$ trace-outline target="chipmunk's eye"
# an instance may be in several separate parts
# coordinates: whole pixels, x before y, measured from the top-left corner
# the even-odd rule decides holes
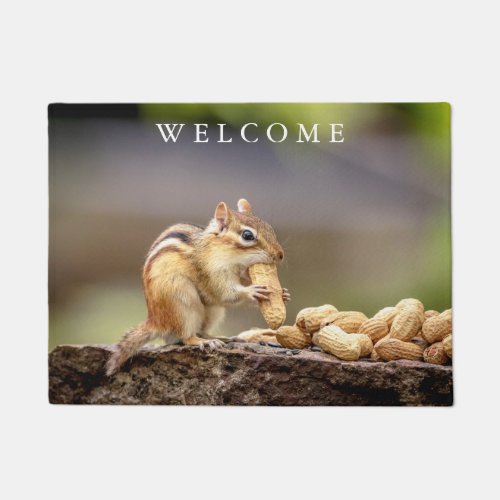
[[[244,230],[241,234],[242,238],[247,241],[251,241],[255,239],[255,238],[253,234],[250,230]]]

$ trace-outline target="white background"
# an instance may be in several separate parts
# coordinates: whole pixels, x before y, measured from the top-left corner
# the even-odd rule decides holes
[[[159,496],[182,498],[334,497],[353,498],[448,498],[455,494],[492,499],[498,492],[498,339],[499,269],[498,220],[499,177],[498,28],[492,2],[477,1],[471,4],[455,2],[259,2],[87,2],[18,2],[2,8],[0,33],[2,54],[1,189],[2,236],[1,241],[2,326],[0,488],[3,498],[149,498]],[[271,408],[90,407],[50,406],[47,399],[47,103],[51,102],[230,101],[450,101],[453,108],[453,221],[455,406],[451,408]]]

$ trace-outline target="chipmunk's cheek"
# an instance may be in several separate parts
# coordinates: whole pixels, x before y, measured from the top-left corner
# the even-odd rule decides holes
[[[249,257],[247,262],[248,268],[252,265],[260,263],[267,264],[272,263],[273,261],[272,257],[267,254],[267,253],[261,251],[259,251],[250,256]]]
[[[247,254],[243,256],[243,257],[240,261],[240,263],[247,271],[249,267],[254,264],[258,261],[255,256],[250,254],[250,255]]]

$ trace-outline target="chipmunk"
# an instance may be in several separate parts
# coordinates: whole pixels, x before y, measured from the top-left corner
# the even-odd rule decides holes
[[[184,223],[176,224],[166,229],[155,241],[148,252],[143,269],[143,284],[147,307],[147,319],[127,332],[121,340],[107,362],[106,373],[112,375],[147,342],[156,338],[162,338],[167,343],[179,341],[186,345],[195,345],[203,349],[213,349],[224,345],[223,338],[211,336],[223,319],[226,307],[244,304],[257,304],[263,300],[268,300],[269,291],[265,285],[252,285],[248,273],[249,266],[258,263],[280,263],[284,257],[284,253],[271,226],[254,215],[250,203],[241,198],[238,202],[238,212],[229,209],[226,203],[220,202],[216,207],[214,216],[205,228],[196,225]],[[283,289],[283,301],[290,301],[290,295],[287,289]]]

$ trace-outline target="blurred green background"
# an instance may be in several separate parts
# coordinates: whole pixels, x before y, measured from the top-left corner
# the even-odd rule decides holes
[[[263,104],[238,104],[50,105],[49,110],[49,171],[50,199],[49,298],[50,306],[49,349],[60,343],[115,343],[127,329],[143,319],[146,313],[141,280],[141,267],[150,244],[165,227],[180,221],[206,224],[219,201],[227,201],[234,209],[238,198],[245,197],[252,203],[255,213],[273,225],[287,255],[280,271],[281,283],[293,293],[287,316],[291,323],[300,308],[330,303],[343,310],[360,310],[369,315],[406,297],[418,297],[428,309],[442,310],[451,307],[450,136],[450,106],[445,103],[385,104]],[[208,143],[196,144],[188,124],[176,144],[164,142],[154,123],[212,123]],[[232,335],[254,326],[266,326],[257,308],[230,309],[220,334]],[[295,143],[297,123],[320,123],[320,143]],[[267,126],[277,121],[288,126],[289,139],[273,145],[263,135]],[[239,138],[239,127],[246,122],[259,122],[261,135],[258,143],[246,144]],[[328,143],[328,123],[344,123],[344,144]],[[217,123],[227,123],[227,134],[234,138],[231,144],[216,143]]]

